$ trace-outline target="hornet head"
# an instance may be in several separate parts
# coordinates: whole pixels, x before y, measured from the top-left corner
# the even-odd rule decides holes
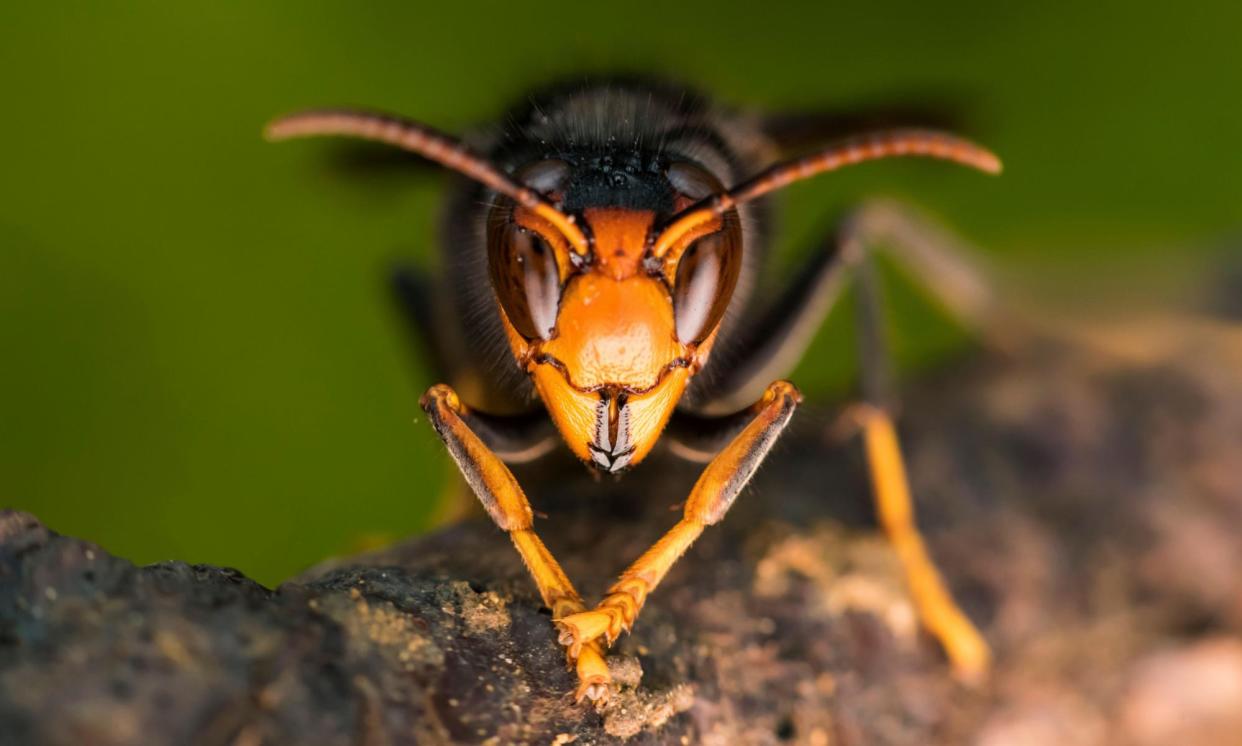
[[[740,273],[742,246],[737,210],[728,210],[671,241],[664,240],[663,216],[653,210],[606,206],[584,208],[575,216],[584,240],[582,245],[536,214],[508,201],[493,208],[487,225],[490,274],[515,358],[528,374],[567,444],[583,461],[613,473],[640,462],[651,451],[690,379],[704,364]],[[724,188],[706,172],[690,163],[678,162],[667,167],[668,189],[676,194],[674,204],[683,207]],[[544,161],[522,172],[555,196],[555,175],[567,176],[568,166],[560,161]]]

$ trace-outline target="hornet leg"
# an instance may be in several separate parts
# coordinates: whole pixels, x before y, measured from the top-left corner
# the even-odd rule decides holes
[[[991,651],[979,631],[957,605],[927,549],[917,525],[902,451],[891,413],[896,405],[889,353],[885,343],[882,296],[873,260],[860,246],[856,278],[858,289],[858,340],[862,373],[863,402],[851,408],[847,414],[861,430],[878,519],[896,553],[923,626],[939,641],[959,679],[972,683],[980,681],[990,667]]]
[[[544,604],[551,610],[554,619],[584,611],[585,605],[560,566],[532,529],[533,511],[524,493],[510,470],[465,423],[470,414],[451,387],[441,384],[429,389],[420,402],[466,480],[497,526],[508,533],[537,586]],[[575,666],[580,683],[576,693],[577,699],[605,700],[609,697],[611,680],[600,644],[593,643],[574,647],[567,660]]]
[[[556,618],[556,623],[561,631],[560,642],[568,647],[571,655],[597,642],[601,636],[610,643],[632,626],[647,596],[661,581],[672,566],[706,528],[720,521],[762,461],[792,415],[801,396],[793,385],[784,380],[770,385],[762,397],[751,409],[752,420],[708,465],[693,488],[685,506],[682,519],[624,572],[595,609]]]

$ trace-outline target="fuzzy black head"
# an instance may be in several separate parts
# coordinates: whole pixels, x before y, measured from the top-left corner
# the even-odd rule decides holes
[[[487,155],[514,173],[536,162],[553,160],[567,164],[564,180],[555,191],[561,208],[572,213],[591,207],[611,207],[673,213],[676,191],[665,175],[670,163],[687,161],[704,166],[724,180],[737,174],[722,173],[733,160],[733,154],[716,132],[711,110],[703,98],[682,88],[635,79],[614,79],[602,82],[555,86],[535,94],[506,117],[506,126]]]
[[[664,214],[672,212],[674,204],[674,192],[665,174],[666,162],[659,154],[630,151],[606,150],[585,155],[569,154],[559,155],[571,165],[569,178],[565,185],[562,207],[569,212],[577,212],[590,207],[608,206],[639,210],[649,210]]]

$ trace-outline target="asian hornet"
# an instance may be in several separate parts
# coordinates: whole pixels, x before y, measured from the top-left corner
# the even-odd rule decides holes
[[[770,303],[759,307],[750,295],[770,237],[766,194],[861,161],[921,155],[997,174],[1000,160],[981,146],[939,131],[896,128],[829,142],[824,138],[801,154],[792,153],[771,119],[730,110],[670,85],[613,82],[539,92],[503,118],[503,125],[470,145],[406,118],[354,110],[313,110],[276,119],[266,130],[270,140],[329,135],[381,142],[409,151],[465,177],[450,205],[442,245],[448,282],[412,290],[416,306],[434,295],[456,310],[454,324],[441,318],[424,326],[452,381],[430,387],[420,402],[461,472],[495,523],[510,535],[551,614],[580,683],[576,696],[602,701],[612,690],[603,650],[633,624],[649,594],[706,527],[721,520],[789,421],[802,397],[786,376],[801,356],[845,280],[859,269],[878,234],[963,316],[979,315],[987,295],[961,266],[893,230],[894,221],[864,211],[848,223]],[[533,510],[507,464],[537,458],[556,440],[536,424],[549,420],[580,461],[602,472],[616,473],[639,466],[658,443],[706,467],[686,500],[681,520],[630,566],[596,607],[589,609],[532,527]],[[941,641],[957,673],[977,678],[990,663],[987,644],[951,598],[917,531],[898,442],[886,408],[873,403],[857,407],[880,519],[897,550],[924,626]]]

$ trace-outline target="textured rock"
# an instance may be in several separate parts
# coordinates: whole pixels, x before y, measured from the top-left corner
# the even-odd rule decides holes
[[[831,413],[807,411],[723,524],[708,531],[650,600],[634,632],[617,643],[611,663],[621,694],[600,711],[576,703],[550,621],[505,536],[485,522],[470,522],[367,555],[329,562],[271,591],[230,570],[172,562],[138,568],[82,540],[59,536],[23,512],[0,513],[0,744],[356,744],[455,743],[960,744],[1226,743],[1236,733],[1242,632],[1242,408],[1237,334],[1195,331],[1158,353],[1110,355],[1062,342],[1031,344],[1016,358],[975,360],[908,393],[905,418],[912,474],[929,542],[959,598],[995,647],[998,668],[986,686],[972,692],[952,682],[939,650],[920,632],[891,553],[874,529],[858,444],[833,442],[823,434]],[[675,520],[668,508],[684,498],[695,472],[657,460],[614,484],[559,465],[519,473],[545,518],[536,526],[586,596],[596,598],[616,573]]]

